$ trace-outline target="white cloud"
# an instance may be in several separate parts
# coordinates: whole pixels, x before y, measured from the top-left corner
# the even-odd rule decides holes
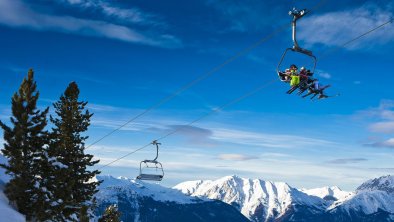
[[[167,26],[157,18],[158,16],[145,12],[141,11],[140,9],[128,7],[129,8],[121,8],[113,5],[108,2],[100,0],[57,0],[61,3],[64,4],[78,7],[83,9],[92,11],[99,12],[105,16],[110,17],[108,18],[116,19],[124,23],[145,24],[153,25],[158,26]]]
[[[368,129],[370,132],[382,134],[389,134],[394,133],[394,100],[381,100],[379,107],[372,108],[359,112],[358,115],[359,117],[368,119],[368,120],[373,122],[369,124]],[[394,148],[394,138],[389,139],[384,141],[379,137],[374,136],[369,139],[369,141],[373,141],[366,144],[366,146],[379,147],[389,147]]]
[[[390,139],[380,142],[376,142],[371,144],[367,144],[367,146],[379,147],[383,147],[394,148],[394,138],[390,138]]]
[[[357,163],[361,162],[368,161],[368,159],[362,158],[343,158],[341,159],[336,159],[328,161],[327,163],[334,164],[342,164]]]
[[[148,45],[172,48],[181,46],[181,41],[175,37],[167,34],[148,34],[134,30],[126,26],[103,21],[85,19],[68,16],[62,16],[45,14],[33,11],[25,5],[19,0],[4,0],[0,2],[0,24],[12,27],[33,29],[34,30],[43,31],[48,30],[81,35],[88,36],[95,36]]]
[[[326,79],[330,79],[331,77],[331,75],[330,74],[325,72],[321,72],[320,74],[319,72],[319,76]]]
[[[368,128],[371,132],[378,133],[393,133],[394,131],[394,101],[392,100],[383,100],[378,107],[372,108],[359,112],[358,114],[360,117],[365,118],[372,119],[373,123],[368,126]]]
[[[167,125],[165,131],[166,133],[171,132],[175,132],[179,135],[183,136],[187,139],[188,143],[194,144],[194,145],[211,147],[215,145],[215,143],[211,138],[211,137],[213,133],[211,130],[204,128],[188,125]],[[164,130],[159,130],[162,131]]]
[[[251,156],[239,154],[221,154],[217,157],[221,160],[239,161],[243,161],[255,159],[259,159],[255,156]]]
[[[361,117],[371,118],[372,117],[376,117],[382,120],[394,121],[394,100],[382,100],[379,105],[380,106],[358,112],[357,115]]]
[[[268,134],[244,131],[224,129],[213,129],[213,134],[212,139],[224,142],[233,143],[241,145],[246,145],[266,147],[277,148],[303,148],[309,146],[335,145],[335,143],[325,140],[311,138],[293,135],[279,134]]]
[[[271,152],[264,152],[264,153],[260,155],[260,157],[271,158],[286,158],[291,157],[288,154]]]
[[[393,133],[394,131],[394,121],[391,121],[387,122],[378,122],[371,125],[370,125],[369,129],[373,132],[384,133]]]
[[[113,106],[97,104],[88,103],[87,108],[87,109],[95,111],[108,112],[115,112],[120,110],[123,108]]]
[[[370,4],[362,7],[346,11],[332,12],[324,14],[307,17],[300,22],[299,36],[298,37],[310,45],[315,44],[322,44],[330,46],[339,46],[352,39],[390,20],[394,13],[387,9],[381,9],[374,5]],[[382,45],[393,41],[394,37],[394,28],[387,26],[386,27],[372,33],[347,46],[348,49],[359,49],[368,45]]]
[[[92,126],[101,127],[112,129],[118,129],[124,131],[147,131],[152,130],[161,129],[165,130],[163,128],[159,123],[157,124],[150,122],[129,122],[127,125],[126,123],[131,120],[127,120],[115,119],[97,118],[93,118],[91,122]]]

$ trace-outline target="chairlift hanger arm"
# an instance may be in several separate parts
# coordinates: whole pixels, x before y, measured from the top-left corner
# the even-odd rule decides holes
[[[161,143],[158,143],[157,140],[155,140],[151,143],[156,146],[156,152],[157,150],[156,155],[156,157],[152,160],[155,161],[156,161],[158,157],[159,145],[161,145]]]
[[[309,11],[308,11],[305,9],[299,11],[294,8],[293,9],[293,10],[289,12],[289,15],[293,16],[292,25],[292,33],[293,47],[294,51],[300,52],[306,54],[310,56],[313,56],[311,51],[302,48],[298,45],[297,38],[297,28],[296,30],[297,24],[297,20],[301,18],[306,15]]]

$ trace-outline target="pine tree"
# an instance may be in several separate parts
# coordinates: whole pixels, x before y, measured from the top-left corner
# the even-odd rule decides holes
[[[120,217],[121,215],[116,205],[111,205],[107,207],[104,213],[100,219],[99,218],[98,222],[121,222]]]
[[[23,81],[18,91],[12,96],[12,117],[10,118],[12,126],[8,126],[4,123],[0,121],[0,125],[4,132],[4,148],[1,150],[4,156],[8,158],[8,164],[1,164],[0,166],[6,169],[6,173],[12,177],[5,187],[5,193],[12,204],[16,206],[19,212],[25,215],[28,220],[44,220],[46,216],[45,210],[48,206],[47,200],[48,196],[42,182],[42,169],[46,162],[45,147],[47,143],[47,133],[45,130],[47,123],[46,116],[48,112],[48,107],[43,111],[37,110],[37,101],[39,97],[39,93],[36,88],[36,83],[33,78],[35,73],[30,69],[27,76]]]
[[[57,214],[57,220],[63,220],[67,219],[74,220],[76,216],[80,221],[84,215],[85,209],[91,207],[93,195],[97,192],[97,187],[100,182],[91,180],[100,172],[96,170],[90,172],[87,168],[95,165],[98,161],[92,161],[93,155],[85,154],[85,140],[89,137],[81,135],[87,131],[90,122],[91,114],[85,108],[87,102],[78,101],[80,92],[76,83],[72,82],[54,105],[56,117],[51,116],[50,119],[54,126],[52,130],[50,143],[48,152],[53,169],[53,173],[50,189],[56,201],[52,204],[55,216]]]

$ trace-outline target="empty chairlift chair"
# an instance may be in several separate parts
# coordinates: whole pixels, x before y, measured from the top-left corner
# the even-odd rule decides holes
[[[140,172],[136,179],[141,180],[156,181],[160,181],[162,180],[164,176],[164,172],[163,167],[161,163],[157,161],[158,155],[159,146],[162,143],[158,143],[156,140],[151,143],[156,146],[156,157],[152,160],[144,160],[140,162]]]

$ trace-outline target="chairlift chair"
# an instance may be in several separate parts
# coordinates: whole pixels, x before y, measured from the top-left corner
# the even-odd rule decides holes
[[[293,47],[291,48],[287,48],[283,54],[280,60],[276,70],[279,78],[281,82],[286,82],[286,81],[283,77],[283,75],[281,67],[283,61],[289,51],[290,51],[303,54],[311,58],[313,62],[313,67],[314,68],[310,69],[312,73],[314,73],[316,68],[317,60],[316,58],[310,50],[304,49],[299,46],[296,37],[296,28],[297,20],[301,18],[306,15],[309,12],[306,9],[299,11],[294,8],[293,9],[293,10],[289,12],[289,15],[293,16],[292,25],[292,33]]]
[[[164,176],[164,172],[163,167],[161,163],[157,161],[158,155],[159,146],[162,143],[158,143],[156,140],[151,143],[156,146],[156,157],[152,160],[144,160],[140,162],[140,170],[139,175],[135,178],[139,180],[156,181],[160,181],[162,180]],[[155,169],[155,173],[150,172],[152,171],[147,171],[150,169]]]

